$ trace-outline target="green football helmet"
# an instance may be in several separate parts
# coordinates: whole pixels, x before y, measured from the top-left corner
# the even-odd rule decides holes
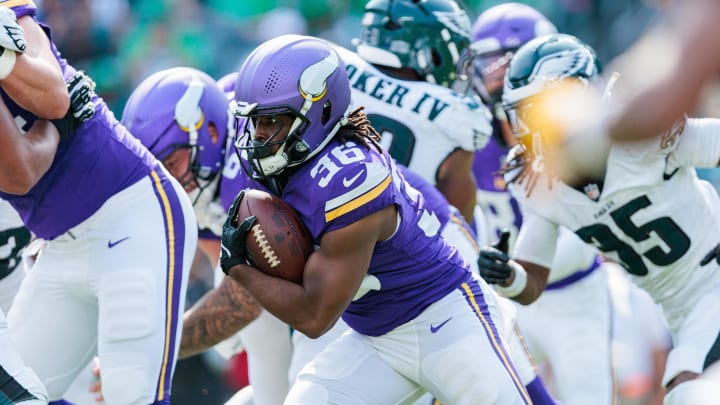
[[[533,100],[545,90],[566,79],[572,79],[582,86],[599,86],[601,81],[600,75],[601,69],[597,56],[592,48],[574,36],[563,34],[551,34],[534,39],[519,48],[514,55],[508,67],[505,77],[502,101],[509,123],[514,134],[522,143],[528,135],[538,135],[538,129],[529,127],[526,118],[527,110],[533,106]]]
[[[411,68],[427,81],[450,87],[457,78],[456,67],[462,53],[469,45],[471,22],[465,10],[454,0],[370,0],[365,7],[365,13],[362,20],[362,36],[356,43],[357,53],[365,60],[373,64],[395,68]]]

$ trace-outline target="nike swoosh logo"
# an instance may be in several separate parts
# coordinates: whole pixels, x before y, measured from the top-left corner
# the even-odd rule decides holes
[[[343,184],[345,187],[349,187],[362,175],[363,171],[358,172],[356,175],[349,179],[345,178],[343,178]]]
[[[676,168],[675,170],[668,174],[669,173],[663,173],[663,180],[665,181],[669,180],[678,172],[679,168]]]
[[[109,247],[107,248],[112,248],[130,238],[128,237],[130,236],[123,238],[113,242],[109,240],[107,246]]]
[[[382,187],[382,191],[388,186],[382,186],[390,177],[390,172],[386,166],[378,163],[364,163],[364,169],[361,169],[360,173],[365,172],[366,175],[362,182],[343,194],[329,200],[325,204],[325,210],[326,214],[351,201],[356,199],[377,188]],[[392,184],[389,181],[387,185]]]
[[[452,318],[451,316],[450,318],[449,318],[438,325],[436,326],[431,325],[430,327],[431,333],[435,333],[441,328],[449,322]]]

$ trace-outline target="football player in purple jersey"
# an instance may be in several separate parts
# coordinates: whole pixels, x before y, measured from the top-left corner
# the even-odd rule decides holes
[[[418,190],[426,201],[429,209],[436,214],[440,222],[442,235],[462,252],[464,257],[475,257],[479,248],[475,240],[474,231],[468,226],[454,207],[450,206],[442,194],[432,185],[403,166],[398,167],[410,185]],[[327,345],[347,330],[347,325],[339,320],[334,327],[320,338],[310,339],[298,332],[293,333],[292,360],[288,374],[290,382],[294,381],[300,369]],[[281,373],[276,365],[283,352],[283,345],[275,348],[274,352],[262,351],[263,357],[254,362],[250,362],[251,370],[250,379],[251,385],[234,396],[227,404],[246,403],[250,397],[257,404],[262,398],[258,389],[273,379],[271,374],[263,374],[265,378],[253,380],[253,363],[266,364],[266,370],[270,371],[274,367],[277,375]],[[224,200],[228,206],[243,187],[239,158],[233,152],[226,160],[226,167],[223,173],[223,181],[220,192]],[[520,365],[515,363],[518,372],[523,382],[531,381],[526,387],[530,396],[534,403],[552,403],[549,395],[541,388],[542,384],[536,376],[530,376],[533,365],[529,363]],[[220,79],[218,83],[232,98],[237,78],[237,71]],[[253,359],[253,350],[247,347],[247,335],[260,321],[256,321],[248,327],[241,329],[238,335],[242,335],[242,344],[249,353],[249,359]],[[190,318],[186,318],[186,330],[190,319],[201,315],[205,316],[209,314],[205,304],[194,307],[196,313]],[[514,362],[518,360],[522,361],[525,350],[521,347],[513,347],[512,358]],[[226,303],[212,307],[218,312],[233,311]],[[520,344],[514,337],[512,326],[508,332],[511,348],[515,343]],[[212,341],[206,340],[196,347],[199,351],[212,345]],[[264,336],[265,346],[276,344],[266,332]],[[225,340],[220,346],[224,348],[228,346],[229,340]],[[513,313],[514,308],[505,308]],[[217,305],[223,300],[215,300]],[[465,259],[472,260],[474,266],[475,259]],[[232,331],[231,327],[225,331]]]
[[[233,198],[244,185],[233,186],[234,177],[229,174],[237,164],[235,151],[226,154],[226,145],[233,140],[234,130],[228,119],[228,92],[234,92],[235,74],[231,79],[232,90],[223,88],[204,72],[188,67],[178,67],[157,72],[144,79],[133,92],[127,102],[121,121],[168,169],[184,186],[194,204],[200,235],[198,246],[215,266],[220,258],[220,239],[227,210]],[[217,277],[216,291],[202,299],[207,302],[195,304],[185,315],[183,334],[178,357],[182,359],[205,350],[210,346],[208,339],[215,338],[218,331],[240,331],[236,337],[216,347],[220,353],[229,357],[237,352],[236,347],[244,348],[248,354],[249,375],[255,403],[260,404],[280,403],[287,393],[287,372],[291,348],[289,327],[262,309],[246,290],[229,278]],[[221,310],[224,315],[220,318],[207,317],[208,312]],[[233,192],[225,206],[220,197],[227,194],[227,187]],[[228,160],[228,174],[222,175]]]
[[[586,246],[575,236],[568,232],[562,236],[546,291],[535,302],[518,305],[517,322],[533,355],[537,360],[550,362],[555,377],[558,399],[571,404],[610,404],[614,395],[610,353],[611,310],[605,272],[601,270],[602,261],[595,250]],[[525,4],[509,2],[485,10],[477,19],[472,28],[473,41],[460,64],[460,72],[467,75],[472,87],[493,110],[493,138],[486,148],[476,153],[474,167],[478,185],[477,203],[487,219],[488,239],[496,238],[505,230],[510,232],[511,248],[522,223],[521,207],[506,188],[502,178],[497,173],[501,168],[510,147],[517,142],[510,128],[501,102],[505,72],[515,52],[520,46],[536,37],[556,32],[554,25],[538,11]],[[566,303],[571,300],[576,302],[570,311]],[[513,296],[500,288],[500,294]],[[480,266],[481,273],[485,278],[484,267]]]
[[[427,390],[444,403],[493,403],[522,404],[530,401],[512,365],[496,325],[503,321],[493,295],[484,281],[474,277],[457,250],[446,242],[439,232],[439,221],[426,207],[421,195],[407,184],[389,156],[379,147],[379,138],[360,108],[350,112],[350,86],[343,62],[327,42],[311,37],[288,35],[269,40],[255,49],[240,68],[235,94],[235,115],[245,118],[236,143],[246,175],[259,182],[296,209],[308,227],[317,247],[306,264],[302,285],[269,276],[246,264],[245,238],[255,218],[234,218],[244,193],[237,195],[223,230],[221,266],[227,274],[250,291],[265,309],[309,337],[320,337],[341,317],[352,329],[324,349],[299,374],[285,403],[409,402]]]
[[[70,103],[65,82],[76,74],[51,41],[50,28],[36,21],[37,6],[30,0],[0,2],[0,20],[4,28],[0,34],[0,91],[4,102],[0,108],[3,123],[0,196],[12,204],[31,233],[47,242],[23,283],[8,316],[10,337],[27,365],[33,369],[46,388],[49,400],[58,400],[76,376],[97,353],[102,365],[103,395],[107,404],[170,404],[170,387],[178,348],[187,279],[197,241],[197,231],[192,206],[183,189],[162,166],[114,117],[104,102],[92,93],[93,114],[77,121],[53,121],[57,128],[45,120],[68,117]]]
[[[218,263],[220,256],[220,240],[226,209],[219,201],[221,173],[223,168],[228,140],[228,101],[224,92],[210,76],[196,69],[187,67],[177,67],[156,72],[143,80],[131,94],[124,109],[121,121],[148,149],[154,156],[161,160],[170,173],[181,183],[193,202],[199,229],[198,255],[206,256],[214,268]],[[218,287],[226,297],[232,298],[237,310],[230,313],[223,319],[224,325],[241,327],[256,318],[260,310],[259,306],[245,290],[236,283],[223,282]],[[178,357],[182,358],[196,353],[193,346],[209,325],[192,321],[183,324],[183,337]]]

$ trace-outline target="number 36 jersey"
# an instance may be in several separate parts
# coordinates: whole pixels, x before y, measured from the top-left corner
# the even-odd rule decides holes
[[[695,303],[694,297],[699,297],[720,279],[720,270],[714,260],[706,266],[700,266],[700,261],[720,240],[720,200],[713,186],[697,177],[694,167],[715,167],[720,159],[720,119],[687,119],[679,122],[663,136],[642,143],[613,145],[610,150],[604,181],[573,188],[557,181],[547,188],[547,179],[541,178],[529,197],[522,201],[527,210],[514,254],[516,258],[547,266],[551,263],[558,225],[563,225],[572,230],[586,242],[599,248],[608,257],[622,264],[639,286],[647,290],[657,303],[662,304],[671,327],[676,327],[684,312]],[[513,185],[513,194],[522,198],[525,194],[520,185]]]
[[[345,227],[393,204],[398,210],[398,224],[395,232],[389,239],[376,243],[367,273],[361,286],[343,316],[343,320],[351,327],[361,333],[373,336],[381,335],[413,319],[426,308],[471,278],[468,266],[456,248],[447,244],[441,233],[441,224],[436,214],[432,212],[420,194],[406,182],[388,155],[349,141],[344,143],[334,139],[318,155],[299,167],[290,177],[280,197],[297,210],[318,245],[325,233]]]
[[[460,94],[442,86],[422,81],[410,81],[390,77],[359,57],[356,53],[340,47],[335,47],[345,64],[351,84],[353,107],[363,107],[373,126],[382,136],[382,144],[394,159],[434,185],[439,166],[454,150],[460,149],[472,152],[484,148],[492,131],[490,112],[477,97]]]

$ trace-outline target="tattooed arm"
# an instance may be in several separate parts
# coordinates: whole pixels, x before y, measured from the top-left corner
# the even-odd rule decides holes
[[[185,358],[202,352],[233,335],[259,316],[261,308],[254,298],[242,287],[230,277],[225,277],[220,285],[215,289],[210,291],[199,301],[185,313],[179,358]]]

